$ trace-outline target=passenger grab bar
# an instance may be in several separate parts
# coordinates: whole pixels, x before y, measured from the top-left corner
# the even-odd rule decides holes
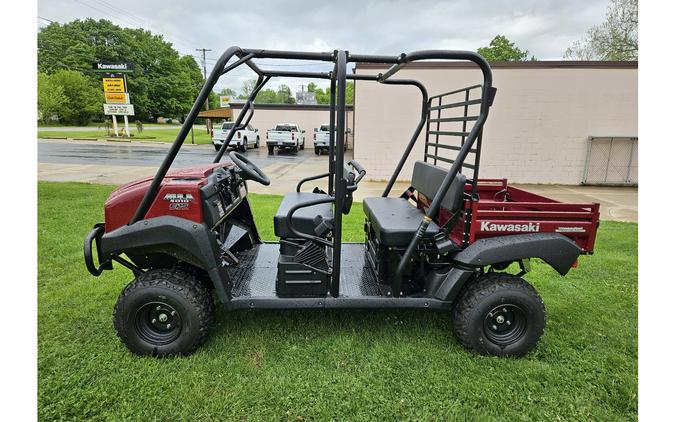
[[[296,192],[300,192],[302,184],[309,181],[314,180],[320,179],[326,177],[330,177],[332,173],[328,172],[324,173],[314,176],[307,177],[299,181],[296,187]]]
[[[359,183],[362,178],[366,175],[366,171],[356,160],[352,160],[347,164],[350,165],[358,174],[358,175],[353,182],[355,185]]]
[[[321,204],[326,203],[334,203],[336,198],[332,197],[328,198],[314,200],[292,206],[289,210],[286,217],[286,223],[289,230],[297,237],[306,239],[314,241],[333,248],[333,243],[326,240],[317,236],[308,235],[299,231],[293,227],[292,222],[292,217],[295,212],[300,209],[307,207]]]

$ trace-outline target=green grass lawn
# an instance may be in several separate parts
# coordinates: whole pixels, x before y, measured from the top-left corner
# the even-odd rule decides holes
[[[39,183],[38,255],[38,413],[41,420],[330,420],[575,420],[637,420],[637,224],[602,222],[594,256],[580,258],[580,266],[563,279],[543,263],[533,263],[533,272],[525,277],[537,288],[547,307],[548,326],[539,346],[523,359],[480,357],[462,349],[452,336],[449,314],[408,310],[370,311],[217,311],[217,323],[205,345],[190,357],[159,360],[130,354],[114,334],[111,312],[119,292],[131,280],[131,273],[123,267],[95,278],[88,274],[82,261],[82,240],[93,224],[103,220],[102,205],[112,186],[80,184]],[[272,239],[272,216],[281,197],[250,195],[262,237]],[[356,203],[345,223],[345,241],[362,240],[362,206]]]
[[[135,128],[130,128],[130,131],[133,136],[131,140],[135,139],[145,141],[170,142],[174,141],[179,130],[180,126],[170,129],[157,129],[147,128],[139,135]],[[103,139],[112,137],[107,135],[105,129],[92,128],[91,130],[83,131],[38,131],[38,137],[43,138],[49,138],[53,137],[60,138],[96,138]],[[195,128],[194,131],[195,144],[209,144],[211,141],[210,135],[202,128]],[[191,143],[192,139],[191,133],[188,133],[185,142],[187,144]],[[123,134],[123,128],[120,126],[120,134]]]

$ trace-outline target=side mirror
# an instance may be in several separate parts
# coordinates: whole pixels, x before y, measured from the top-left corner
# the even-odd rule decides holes
[[[351,128],[347,128],[345,133],[347,134],[351,134],[352,132]]]
[[[318,132],[318,128],[314,128],[314,132]]]
[[[303,130],[300,132],[304,133],[307,131]]]
[[[253,132],[256,132],[257,134],[258,130],[257,128],[253,130],[255,131]]]

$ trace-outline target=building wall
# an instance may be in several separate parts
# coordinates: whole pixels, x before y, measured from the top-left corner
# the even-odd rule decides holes
[[[260,131],[261,145],[266,145],[265,135],[266,131],[272,129],[279,123],[294,123],[306,131],[306,147],[311,147],[313,140],[314,128],[318,128],[320,125],[329,123],[329,111],[327,107],[297,106],[267,108],[263,105],[256,105],[254,114],[251,120],[252,126]],[[352,128],[353,118],[354,114],[352,110],[347,110],[346,115],[346,128]],[[233,107],[233,120],[237,118],[241,110],[240,107]],[[347,137],[350,149],[352,146],[351,135]]]
[[[480,177],[487,178],[505,177],[514,182],[523,183],[544,183],[579,184],[582,180],[589,136],[638,136],[638,71],[637,66],[571,66],[545,67],[541,64],[536,67],[493,67],[493,84],[498,91],[484,130],[480,172]],[[373,180],[385,180],[389,178],[419,120],[421,103],[419,91],[413,87],[393,86],[357,80],[355,92],[354,156],[368,171],[368,176]],[[481,73],[477,68],[461,67],[452,68],[426,67],[415,68],[411,66],[399,71],[394,78],[410,78],[419,80],[425,84],[430,96],[482,82]],[[423,158],[424,130],[399,178],[410,180],[414,161]],[[358,74],[375,74],[383,71],[369,66],[356,68]]]

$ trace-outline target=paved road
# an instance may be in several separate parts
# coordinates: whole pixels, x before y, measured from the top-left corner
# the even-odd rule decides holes
[[[53,127],[38,127],[37,130],[39,132],[47,131],[52,132],[83,132],[94,131],[98,130],[98,126],[78,127],[72,127],[57,126]],[[168,125],[156,124],[158,125],[151,124],[149,125],[147,124],[143,126],[145,129],[160,130],[169,130],[173,129],[176,130],[181,127],[178,125]],[[205,125],[194,125],[195,129],[206,129]],[[135,129],[135,123],[130,122],[130,127]],[[123,121],[118,123],[123,127]],[[102,128],[103,124],[100,125]]]
[[[38,162],[42,163],[131,166],[156,167],[162,162],[169,148],[169,144],[130,143],[119,143],[92,141],[72,142],[38,141]],[[305,150],[297,154],[288,152],[275,153],[273,156],[269,156],[266,149],[247,150],[247,155],[254,163],[262,168],[278,163],[299,164],[310,158],[314,157],[313,151]],[[215,149],[210,145],[186,145],[179,153],[173,166],[175,168],[199,165],[211,162],[215,156]],[[224,155],[223,160],[228,158]]]
[[[111,184],[117,185],[153,175],[166,154],[170,144],[163,144],[136,142],[132,143],[119,143],[94,141],[39,140],[38,145],[38,179],[59,182],[72,181]],[[249,189],[254,192],[270,194],[282,194],[295,191],[296,184],[302,178],[327,172],[327,155],[315,156],[310,149],[297,153],[282,153],[269,156],[266,149],[248,150],[247,156],[269,176],[272,182],[270,186],[263,186],[257,183],[249,183]],[[522,185],[523,189],[565,202],[600,202],[601,219],[637,221],[638,212],[637,199],[637,188],[596,187],[551,185]],[[172,169],[208,163],[214,159],[215,151],[211,145],[186,145],[179,153]],[[355,200],[381,195],[385,182],[363,180],[355,194]],[[325,179],[307,183],[306,190],[318,186],[325,190]],[[394,187],[393,192],[403,192],[410,184],[402,181]],[[348,151],[347,159],[351,159],[352,151]]]

